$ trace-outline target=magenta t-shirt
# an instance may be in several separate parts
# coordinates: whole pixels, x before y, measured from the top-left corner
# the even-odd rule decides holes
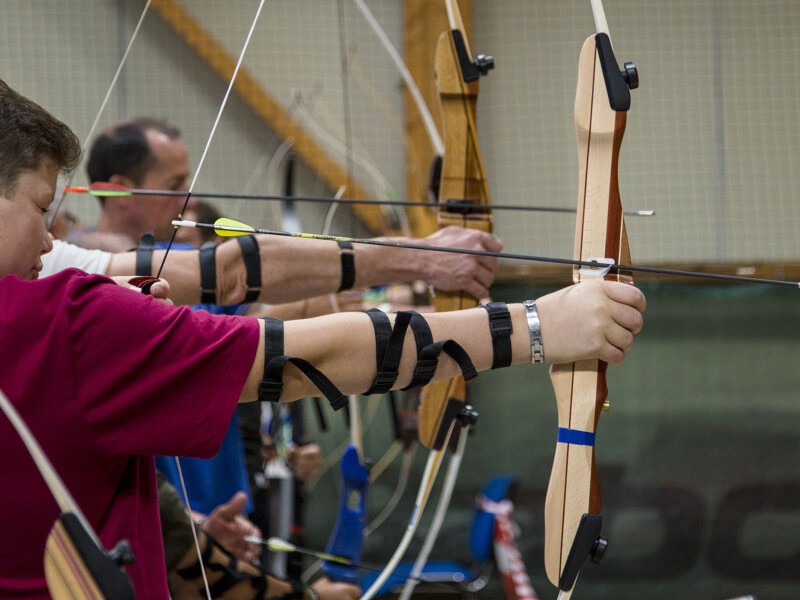
[[[221,443],[257,350],[259,331],[256,319],[212,315],[174,307],[122,288],[103,277],[69,269],[38,281],[25,281],[11,275],[0,279],[0,387],[15,405],[107,549],[123,538],[130,541],[138,562],[127,568],[139,598],[168,597],[155,480],[153,455],[213,456]],[[0,567],[0,598],[48,598],[42,562],[46,537],[60,511],[11,424],[0,414]]]

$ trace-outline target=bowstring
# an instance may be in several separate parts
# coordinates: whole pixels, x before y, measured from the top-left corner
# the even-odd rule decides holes
[[[147,1],[119,63],[102,102],[100,106],[85,138],[80,152],[81,163],[91,139],[99,123],[101,116],[105,110],[122,72],[132,48],[134,42],[137,38],[142,25],[151,5],[152,0]],[[47,228],[49,232],[55,224],[57,216],[63,204],[67,192],[62,192],[56,201],[55,206],[51,211],[48,211],[50,215],[50,221]],[[64,189],[70,186],[74,175],[78,170],[77,166],[67,177],[64,186],[59,186],[60,189]]]
[[[185,198],[179,217],[185,212],[192,195],[194,188],[209,152],[211,144],[230,96],[246,52],[251,40],[266,0],[260,0],[256,13],[252,21],[236,64],[216,116]],[[199,543],[195,522],[189,517],[193,539],[208,600],[212,597]],[[179,457],[175,456],[175,462],[182,491],[188,512],[192,513],[190,502]],[[179,228],[174,227],[164,255],[155,278],[159,279]]]

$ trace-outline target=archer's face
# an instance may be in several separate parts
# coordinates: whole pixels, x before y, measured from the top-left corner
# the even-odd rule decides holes
[[[175,191],[186,191],[190,172],[187,149],[181,139],[172,139],[155,130],[149,130],[146,135],[152,151],[157,159],[157,164],[145,174],[138,186],[143,189],[161,189]],[[168,240],[172,233],[171,221],[176,218],[185,201],[183,196],[138,196],[136,200],[139,220],[143,227],[142,234],[152,230],[157,241]]]
[[[52,161],[46,160],[38,169],[23,171],[17,181],[13,192],[5,196],[0,196],[0,276],[15,274],[25,279],[36,279],[42,267],[41,256],[52,249],[52,241],[47,231],[44,217],[54,198],[58,170]]]

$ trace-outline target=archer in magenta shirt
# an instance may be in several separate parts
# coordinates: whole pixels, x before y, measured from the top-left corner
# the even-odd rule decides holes
[[[255,356],[259,335],[257,319],[211,315],[169,305],[119,287],[105,277],[69,270],[38,281],[27,281],[14,276],[0,277],[0,387],[19,411],[106,547],[128,538],[136,556],[136,564],[126,567],[139,598],[168,597],[155,482],[154,454],[208,457],[217,452]],[[0,598],[49,598],[44,577],[43,558],[46,537],[60,511],[32,460],[9,461],[0,472]],[[0,456],[27,456],[27,451],[7,420],[0,418]]]

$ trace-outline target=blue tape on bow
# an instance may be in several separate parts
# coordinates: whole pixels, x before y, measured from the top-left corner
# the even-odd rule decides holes
[[[565,428],[558,428],[558,442],[576,445],[593,446],[595,445],[595,433]]]

